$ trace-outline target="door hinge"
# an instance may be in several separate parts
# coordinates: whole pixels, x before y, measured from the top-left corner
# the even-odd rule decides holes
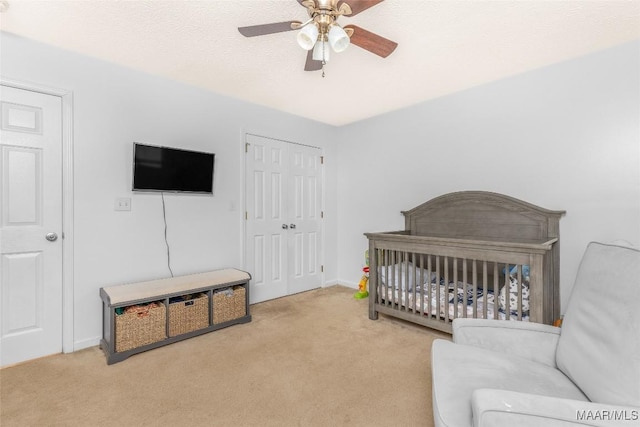
[[[324,272],[324,267],[322,264],[320,270],[321,268],[321,272]]]
[[[246,142],[248,143],[245,143],[245,153],[248,153],[249,149],[249,147],[250,143]]]
[[[321,211],[321,219],[325,218],[324,217],[324,213],[325,212]]]
[[[249,212],[245,211],[245,220],[248,220],[248,213]]]
[[[324,156],[322,156],[320,157],[321,161],[321,164],[324,164]]]

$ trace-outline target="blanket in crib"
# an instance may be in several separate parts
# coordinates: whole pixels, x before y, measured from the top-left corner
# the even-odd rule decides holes
[[[522,291],[522,321],[528,321],[529,315],[529,292],[528,285],[523,283],[521,287],[516,278],[511,276],[509,286],[502,286],[498,296],[498,304],[493,289],[487,289],[486,296],[482,287],[473,288],[473,284],[466,284],[466,292],[463,282],[445,284],[443,279],[437,280],[436,276],[432,273],[430,283],[426,282],[415,286],[411,280],[408,287],[402,286],[406,281],[400,280],[396,281],[396,286],[386,286],[382,277],[381,293],[384,300],[400,304],[412,310],[451,319],[458,317],[489,318],[506,319],[509,311],[509,319],[518,319],[519,292]],[[396,274],[400,273],[402,269],[398,268]]]

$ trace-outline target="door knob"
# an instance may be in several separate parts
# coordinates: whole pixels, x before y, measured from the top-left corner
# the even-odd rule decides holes
[[[45,237],[48,241],[53,242],[57,240],[58,236],[55,232],[49,232],[51,233],[47,233]]]
[[[282,224],[282,229],[287,229],[290,227],[286,224]]]
[[[293,229],[297,228],[296,227],[296,225],[294,224],[290,224],[290,228]]]

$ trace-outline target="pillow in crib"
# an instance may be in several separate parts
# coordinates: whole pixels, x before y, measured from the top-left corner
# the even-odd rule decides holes
[[[522,288],[522,308],[523,314],[529,312],[529,287],[525,285],[521,287],[517,281],[518,280],[510,276],[509,291],[509,308],[511,313],[517,313],[518,309],[518,295],[520,288]],[[500,309],[501,311],[506,312],[507,308],[506,295],[506,286],[503,286],[498,297]]]
[[[408,286],[408,291],[413,291],[414,287],[414,275],[417,280],[423,282],[418,284],[417,290],[429,282],[429,276],[427,271],[420,272],[420,269],[414,267],[412,263],[408,262],[409,263],[399,263],[394,265],[384,266],[378,266],[378,276],[381,284],[388,286],[393,286],[397,289],[405,290]],[[431,275],[431,282],[435,284],[436,278],[436,274],[432,272]],[[392,282],[387,284],[387,274]]]

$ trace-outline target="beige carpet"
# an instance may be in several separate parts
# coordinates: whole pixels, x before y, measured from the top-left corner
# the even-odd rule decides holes
[[[253,322],[231,327],[133,356],[122,362],[108,366],[101,350],[95,347],[69,354],[53,356],[0,370],[0,426],[11,426],[295,426],[432,426],[430,347],[435,338],[448,336],[425,328],[382,316],[377,322],[367,319],[368,301],[353,299],[353,289],[333,286],[251,306]]]

